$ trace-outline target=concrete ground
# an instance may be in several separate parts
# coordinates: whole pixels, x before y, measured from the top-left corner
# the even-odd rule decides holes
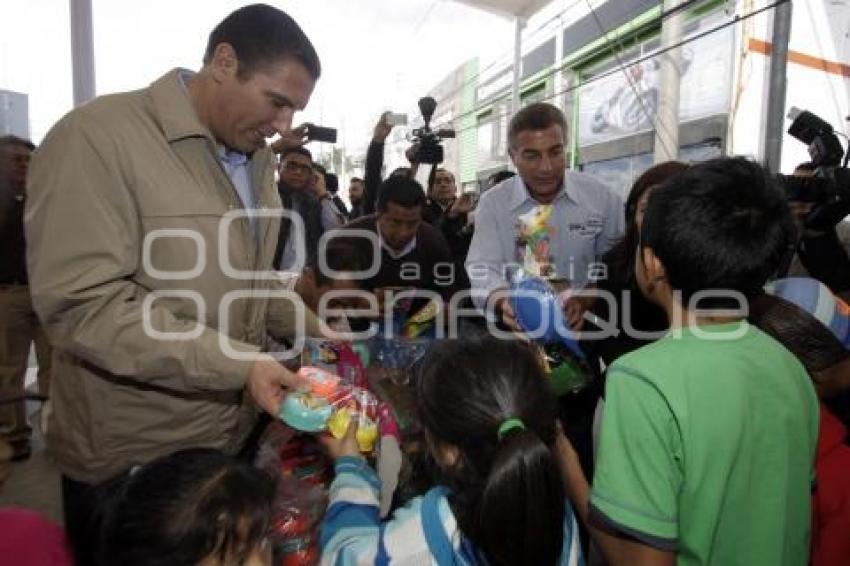
[[[62,508],[59,484],[59,473],[47,452],[39,423],[40,403],[28,402],[27,408],[30,424],[33,428],[32,454],[29,459],[11,464],[11,476],[0,494],[0,507],[16,506],[32,509],[39,512],[57,523],[62,524]],[[27,387],[35,391],[35,368],[31,367],[27,374]]]

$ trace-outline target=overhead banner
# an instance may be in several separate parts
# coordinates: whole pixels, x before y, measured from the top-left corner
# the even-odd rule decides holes
[[[609,68],[596,75],[606,75],[596,80],[592,76],[582,80],[589,81],[579,88],[579,146],[587,146],[651,130],[656,118],[660,72],[659,56],[640,61],[641,56],[635,56],[624,62],[622,69],[612,72]],[[681,77],[679,119],[683,122],[716,114],[728,112],[731,89],[733,30],[730,26],[683,45],[681,49],[682,73]],[[713,17],[711,23],[703,23],[689,34],[691,38],[719,23]],[[650,52],[658,47],[647,49],[645,44],[645,51]],[[658,44],[656,39],[649,44]]]

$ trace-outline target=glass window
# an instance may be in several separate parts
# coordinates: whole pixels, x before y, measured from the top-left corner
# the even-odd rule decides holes
[[[541,83],[523,93],[521,99],[521,106],[524,107],[537,102],[543,101],[546,97],[546,82],[541,82]]]
[[[654,156],[649,152],[640,154],[613,159],[588,163],[581,166],[581,170],[595,176],[620,193],[625,200],[634,181],[644,172],[652,166]],[[721,150],[719,140],[692,145],[680,148],[679,160],[688,163],[694,163],[721,156]]]
[[[487,114],[485,118],[479,121],[477,128],[477,151],[479,168],[488,164],[494,159],[493,142],[494,144],[494,128],[497,122],[492,119],[492,114]]]
[[[621,55],[618,60],[607,61],[585,75],[578,94],[579,114],[579,145],[584,146],[597,144],[653,129],[657,112],[660,75],[660,57],[642,58],[645,54],[654,52],[658,45],[658,38],[648,41],[628,54]],[[728,112],[732,76],[734,27],[728,27],[700,38],[682,47],[679,117],[682,122]],[[686,25],[685,37],[691,37],[717,24],[717,17],[709,17]]]

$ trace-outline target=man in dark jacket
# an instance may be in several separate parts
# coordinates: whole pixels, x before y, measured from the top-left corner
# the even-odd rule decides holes
[[[472,193],[464,192],[461,196],[457,197],[457,188],[454,175],[443,167],[435,167],[430,177],[430,185],[428,193],[428,199],[423,215],[424,221],[432,225],[441,231],[449,246],[458,274],[458,288],[467,289],[471,286],[468,277],[463,267],[473,235],[474,225],[470,221],[469,214],[473,210],[475,201]]]
[[[422,221],[422,213],[425,202],[424,191],[416,180],[401,176],[391,176],[381,184],[377,204],[377,213],[351,222],[339,230],[339,238],[357,249],[359,255],[365,258],[378,257],[380,262],[373,276],[360,282],[362,288],[375,294],[379,304],[383,304],[385,293],[402,288],[437,292],[447,304],[456,286],[454,268],[449,248],[441,233],[437,229]],[[378,254],[374,254],[371,241],[353,232],[349,238],[347,234],[356,230],[375,233],[379,247]],[[407,314],[411,314],[424,304],[425,299],[411,301]]]
[[[348,192],[349,200],[351,204],[351,209],[349,215],[350,220],[354,220],[364,215],[365,215],[364,207],[365,185],[363,179],[354,176],[350,181]]]
[[[278,189],[284,210],[298,215],[303,223],[304,230],[293,229],[293,220],[285,216],[282,218],[274,264],[275,269],[283,271],[300,271],[307,258],[315,256],[317,252],[318,241],[323,233],[321,203],[311,190],[313,179],[313,164],[311,152],[304,147],[292,147],[283,151],[279,170],[280,178]],[[299,244],[305,251],[301,266],[297,264],[297,252]]]
[[[30,156],[35,147],[31,142],[14,136],[0,137],[0,247],[0,350],[0,389],[23,394],[31,342],[35,343],[38,362],[38,385],[40,394],[48,395],[51,352],[43,330],[33,310],[29,289],[26,262],[23,216],[26,196],[25,187]],[[8,441],[13,450],[13,459],[20,460],[29,457],[31,429],[27,424],[24,400],[15,403],[0,406],[0,437]]]
[[[435,167],[430,177],[427,203],[424,216],[424,220],[433,225],[437,225],[440,219],[449,209],[457,197],[457,189],[455,179],[453,174],[442,167]]]

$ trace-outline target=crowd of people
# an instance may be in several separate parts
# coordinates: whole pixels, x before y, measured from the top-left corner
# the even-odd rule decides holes
[[[636,180],[625,199],[594,176],[566,167],[566,116],[553,104],[532,103],[512,115],[506,136],[514,173],[499,173],[481,194],[458,190],[457,172],[419,161],[417,144],[408,151],[410,165],[384,175],[384,144],[393,126],[381,115],[367,151],[364,176],[350,179],[347,204],[339,197],[339,179],[312,159],[303,127],[293,127],[293,115],[307,105],[322,71],[318,53],[294,19],[274,7],[257,4],[235,10],[212,30],[199,72],[174,68],[142,90],[100,97],[60,119],[39,146],[13,136],[0,137],[0,235],[0,483],[8,476],[10,462],[29,458],[31,430],[24,411],[24,378],[32,342],[38,354],[38,383],[48,450],[60,473],[64,529],[27,510],[0,508],[0,563],[29,564],[269,564],[274,482],[245,458],[260,425],[277,416],[284,397],[302,384],[274,351],[305,336],[332,340],[374,329],[399,312],[398,292],[413,294],[400,313],[407,317],[435,299],[447,316],[464,315],[463,333],[432,342],[412,381],[416,413],[435,469],[433,488],[380,519],[379,478],[358,449],[355,422],[343,437],[321,439],[336,471],[321,529],[322,563],[651,564],[837,565],[850,563],[850,309],[840,296],[850,288],[850,261],[834,230],[813,232],[803,227],[807,207],[790,206],[776,179],[753,160],[727,156],[700,163],[665,162],[651,167]],[[585,356],[591,380],[581,391],[557,398],[512,301],[511,288],[518,272],[544,280],[559,292],[559,308]]]

